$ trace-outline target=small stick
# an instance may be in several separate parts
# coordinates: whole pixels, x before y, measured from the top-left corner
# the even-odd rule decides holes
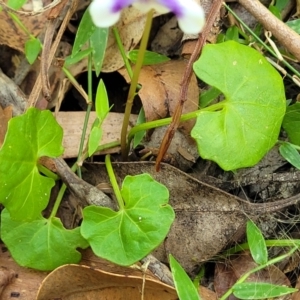
[[[68,3],[68,0],[64,0],[51,10],[48,17],[48,21],[46,25],[46,30],[41,58],[41,71],[40,71],[42,83],[42,88],[43,94],[48,103],[51,99],[50,84],[49,82],[48,71],[50,67],[52,60],[50,57],[51,46],[53,38],[56,28],[57,28],[66,14],[67,11],[70,7],[70,3]],[[61,19],[59,16],[61,13]]]
[[[116,210],[116,203],[100,190],[94,186],[81,179],[74,173],[72,171],[62,158],[54,158],[49,160],[54,162],[56,169],[58,174],[62,180],[76,197],[81,201],[82,206],[90,205],[94,205],[111,208],[112,210]]]
[[[143,264],[148,263],[148,269],[160,280],[165,283],[171,286],[175,286],[174,285],[172,274],[168,267],[157,259],[156,257],[151,254],[150,254],[141,260],[141,261]]]
[[[165,155],[168,149],[174,135],[180,123],[180,119],[185,101],[186,101],[187,97],[188,88],[192,74],[193,68],[193,64],[199,56],[207,36],[210,31],[222,5],[222,0],[215,0],[213,3],[209,12],[205,26],[203,30],[199,35],[198,41],[192,54],[190,58],[184,74],[183,75],[179,97],[179,101],[178,102],[173,116],[172,121],[167,130],[162,141],[156,161],[155,167],[158,172],[160,168],[160,163]]]
[[[258,22],[262,24],[265,29],[272,32],[273,36],[275,36],[281,45],[285,47],[289,52],[295,56],[298,61],[300,61],[300,35],[290,28],[283,22],[273,15],[262,3],[257,0],[239,0],[238,2],[256,18]]]
[[[63,21],[57,34],[54,43],[53,43],[49,54],[48,61],[52,61],[62,36],[73,14],[76,10],[78,4],[78,0],[70,0],[68,1],[72,3],[70,7],[67,11],[65,16],[61,16],[59,17],[63,17]],[[40,73],[35,82],[33,89],[30,94],[28,101],[28,107],[34,107],[39,97],[42,87],[42,78],[41,73]],[[48,69],[50,66],[50,64],[48,64]]]

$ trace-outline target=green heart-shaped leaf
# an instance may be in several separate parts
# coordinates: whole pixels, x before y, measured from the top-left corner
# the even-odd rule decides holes
[[[122,186],[121,193],[125,203],[125,207],[117,212],[107,208],[91,206],[86,207],[83,211],[83,220],[81,228],[81,233],[85,239],[89,242],[95,254],[120,265],[130,265],[144,257],[160,244],[167,234],[175,216],[172,207],[167,204],[169,199],[169,193],[167,188],[153,179],[148,173],[135,176],[126,176]]]
[[[47,205],[51,189],[54,184],[54,180],[50,178],[40,175],[37,167],[38,159],[43,156],[55,157],[63,154],[63,149],[61,145],[63,134],[62,128],[58,124],[50,111],[40,111],[34,108],[30,108],[25,114],[11,119],[8,126],[8,131],[1,149],[0,150],[0,201],[8,209],[11,214],[13,219],[20,220],[32,220],[37,219],[41,216],[41,212]]]
[[[83,238],[80,233],[80,229],[78,228],[72,230],[68,230],[64,228],[59,218],[52,218],[48,220],[41,217],[40,219],[29,222],[17,221],[11,219],[9,213],[6,209],[2,211],[1,218],[1,238],[9,250],[12,256],[19,265],[45,271],[52,270],[61,265],[71,263],[78,263],[81,258],[81,254],[75,248],[85,248],[89,245]]]
[[[224,43],[212,45],[206,45],[199,60],[194,65],[194,69],[198,77],[210,85],[221,91],[225,97],[223,101],[198,114],[196,124],[191,133],[192,137],[196,139],[199,152],[202,158],[212,160],[219,164],[225,170],[231,170],[255,165],[273,146],[277,140],[286,107],[283,81],[279,74],[260,53],[250,47],[241,45],[233,41],[229,41]]]

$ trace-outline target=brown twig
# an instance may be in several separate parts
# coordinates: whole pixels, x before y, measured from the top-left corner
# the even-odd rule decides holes
[[[174,135],[180,123],[180,119],[185,101],[186,101],[187,97],[188,88],[192,74],[193,68],[193,64],[198,58],[205,42],[208,34],[220,10],[222,4],[222,0],[214,0],[209,11],[204,29],[200,34],[194,50],[190,58],[188,63],[181,83],[181,87],[179,96],[179,100],[176,107],[172,120],[172,122],[169,126],[166,132],[162,141],[156,161],[155,167],[158,172],[160,168],[160,164],[168,149]]]
[[[49,160],[55,165],[57,173],[70,190],[77,198],[78,200],[82,202],[82,206],[90,205],[94,205],[111,208],[113,210],[117,209],[116,203],[100,190],[94,186],[91,185],[85,181],[80,178],[74,173],[72,171],[62,158],[54,158]]]
[[[49,80],[48,73],[52,60],[53,59],[49,59],[51,48],[52,42],[55,32],[56,28],[61,24],[62,18],[66,15],[68,8],[69,10],[70,5],[67,0],[62,0],[56,7],[52,8],[48,16],[48,20],[46,24],[46,29],[41,58],[41,71],[40,71],[42,83],[42,90],[44,96],[48,102],[51,100],[51,92]]]
[[[51,49],[52,39],[55,33],[55,29],[57,24],[57,20],[48,20],[46,27],[45,40],[44,38],[43,48],[41,56],[40,71],[41,80],[43,95],[48,102],[51,100],[50,86],[48,74],[49,67],[50,69],[51,61],[49,60],[49,56]]]
[[[53,43],[51,49],[49,53],[48,60],[50,63],[53,59],[58,46],[62,36],[73,14],[76,10],[78,2],[78,0],[70,0],[67,2],[71,3],[71,6],[66,10],[66,14],[64,15],[61,14],[60,17],[64,19],[63,20],[59,30]],[[39,97],[42,87],[42,78],[41,73],[40,73],[36,80],[35,84],[31,93],[28,100],[28,107],[35,106],[36,103]],[[51,63],[46,64],[48,68],[46,71],[48,71],[49,67],[50,67]]]
[[[273,15],[262,3],[257,0],[239,0],[239,3],[255,17],[258,21],[258,22],[262,24],[265,29],[272,32],[272,35],[276,37],[280,44],[286,48],[289,52],[295,56],[298,61],[300,61],[300,35],[290,28],[283,22]]]

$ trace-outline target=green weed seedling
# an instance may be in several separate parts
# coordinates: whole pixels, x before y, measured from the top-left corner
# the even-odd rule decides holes
[[[1,190],[0,195],[1,203],[6,207],[1,216],[1,237],[16,261],[22,266],[34,268],[40,270],[51,270],[61,265],[80,261],[81,256],[77,249],[91,246],[96,254],[121,265],[128,265],[132,264],[145,256],[161,243],[165,237],[174,219],[174,213],[171,207],[167,204],[169,197],[168,190],[163,186],[155,181],[147,174],[126,177],[120,192],[115,181],[109,158],[107,158],[107,165],[112,183],[118,199],[119,211],[115,212],[105,208],[89,206],[83,212],[83,221],[81,226],[72,230],[65,229],[59,219],[55,217],[66,186],[62,187],[49,218],[42,217],[42,212],[48,204],[51,190],[55,183],[55,175],[41,167],[38,162],[39,158],[43,156],[56,157],[63,153],[62,142],[63,132],[50,111],[40,111],[31,107],[24,115],[13,118],[10,122],[4,143],[0,151],[0,159],[5,162],[0,166]],[[100,81],[97,90],[95,102],[97,116],[90,133],[87,151],[82,153],[84,158],[99,150],[99,143],[102,134],[101,125],[110,109],[107,95],[104,84]],[[41,169],[46,176],[39,174]],[[162,226],[157,230],[158,222]]]
[[[97,117],[93,123],[89,138],[88,147],[88,152],[90,158],[95,152],[96,152],[101,140],[102,136],[102,124],[110,110],[108,98],[105,86],[102,80],[100,80],[97,90],[95,102],[96,112]]]
[[[219,300],[226,300],[232,294],[239,299],[249,299],[253,300],[258,299],[269,299],[279,297],[296,292],[298,289],[268,283],[258,282],[245,282],[250,275],[269,266],[279,262],[293,254],[299,247],[299,240],[291,240],[281,241],[268,241],[266,242],[260,230],[250,219],[247,223],[247,237],[248,243],[242,245],[238,245],[235,249],[228,250],[227,254],[231,253],[231,254],[242,249],[250,249],[253,260],[257,263],[258,266],[244,274],[224,295],[219,298]],[[175,286],[179,299],[184,300],[188,299],[191,300],[197,300],[201,298],[194,284],[176,260],[170,255],[169,259]],[[291,250],[285,254],[270,260],[268,258],[267,244],[270,246],[282,246],[291,247]]]
[[[298,291],[297,289],[272,284],[268,283],[252,282],[245,282],[246,279],[252,274],[260,270],[276,263],[288,257],[292,254],[298,249],[299,245],[299,241],[293,240],[287,241],[286,246],[291,247],[291,250],[285,254],[270,260],[268,259],[267,244],[261,232],[257,226],[250,220],[247,223],[247,231],[246,229],[248,243],[247,246],[250,250],[253,260],[257,263],[257,267],[249,271],[242,276],[219,300],[225,300],[232,292],[238,299],[268,299],[278,297],[292,293]],[[272,243],[268,243],[273,246],[276,246],[276,240]]]
[[[83,210],[84,219],[81,227],[70,230],[65,229],[59,219],[55,217],[65,186],[62,187],[49,219],[42,217],[42,212],[48,204],[51,190],[55,183],[56,176],[37,163],[41,156],[57,157],[63,153],[62,142],[63,132],[50,111],[40,111],[31,107],[24,115],[14,118],[10,121],[6,137],[0,152],[0,159],[6,162],[0,166],[1,187],[0,198],[1,203],[6,207],[1,216],[1,237],[10,251],[14,259],[22,266],[34,268],[40,270],[51,270],[63,264],[79,262],[81,256],[77,249],[91,246],[97,254],[121,265],[129,265],[137,261],[146,255],[159,245],[166,235],[174,218],[174,212],[168,204],[168,190],[163,186],[155,181],[147,174],[125,178],[121,192],[115,183],[113,185],[118,195],[119,213],[103,208],[90,206]],[[94,63],[94,68],[100,72],[107,40],[107,30],[95,28],[91,30],[89,14],[86,13],[77,34],[72,54],[66,61],[65,66],[78,61],[87,55],[97,59]],[[101,126],[110,109],[107,95],[104,83],[100,81],[97,90],[95,101],[96,113],[97,117],[93,124],[89,137],[87,150],[82,153],[82,160],[98,151],[102,133]],[[80,50],[89,39],[91,47],[86,50]],[[112,182],[114,177],[109,158],[106,163],[111,166],[109,172]],[[153,225],[160,222],[164,220],[159,230],[154,230]],[[91,84],[89,80],[89,99],[91,99]],[[94,217],[99,215],[104,217],[95,221]],[[41,175],[41,169],[45,174]]]
[[[108,28],[101,28],[95,27],[92,21],[88,10],[86,10],[82,18],[77,31],[71,55],[67,58],[64,65],[66,68],[71,65],[92,54],[92,64],[97,76],[100,74],[105,53],[108,37]],[[87,46],[89,43],[89,47]]]

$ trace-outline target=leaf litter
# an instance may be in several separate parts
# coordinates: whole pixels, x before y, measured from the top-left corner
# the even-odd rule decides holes
[[[234,225],[230,224],[231,227],[226,231],[222,231],[223,228],[216,228],[217,238],[219,230],[223,233],[223,239],[221,239],[221,246],[212,245],[212,253],[218,253],[218,251],[230,241],[233,234],[239,227],[243,227],[247,218],[245,215],[244,205],[249,205],[238,198],[232,196],[221,192],[202,183],[195,183],[194,180],[189,177],[183,177],[183,182],[189,184],[182,184],[183,188],[183,192],[180,192],[181,182],[178,187],[175,185],[178,174],[172,176],[168,172],[165,176],[166,177],[160,179],[163,183],[169,175],[174,178],[174,183],[170,187],[174,192],[178,192],[178,196],[174,195],[172,199],[175,203],[177,214],[181,216],[182,220],[178,225],[178,230],[176,234],[171,232],[163,250],[159,249],[157,253],[159,257],[161,257],[163,261],[166,261],[166,252],[174,248],[177,254],[183,262],[183,263],[187,265],[190,272],[194,271],[194,266],[192,261],[194,259],[193,255],[199,255],[200,258],[203,253],[193,252],[195,250],[188,250],[188,254],[186,259],[184,258],[184,254],[178,249],[180,244],[182,248],[186,241],[181,239],[182,232],[188,231],[188,234],[182,235],[185,237],[195,230],[200,232],[207,231],[199,219],[203,218],[198,216],[203,214],[208,215],[212,214],[214,215],[204,219],[209,223],[220,219],[221,225],[218,225],[221,227],[228,222],[229,217],[232,213],[233,219],[238,224]],[[117,69],[122,65],[122,61],[118,58],[116,60],[117,50],[111,50],[109,52],[113,56],[107,58],[107,62],[104,66],[108,72]],[[134,21],[132,26],[138,29],[135,39],[133,43],[128,39],[127,43],[128,49],[135,46],[140,38],[142,26],[138,25]],[[205,206],[198,206],[199,199],[193,193],[197,194],[205,199],[207,198],[207,202],[205,201]],[[191,247],[202,248],[202,239],[195,235],[196,241],[200,241],[196,246],[194,242]],[[215,207],[215,203],[219,197],[221,210],[216,212]],[[124,34],[124,38],[131,36],[132,30],[130,29]],[[75,76],[84,70],[79,68],[74,71]],[[147,168],[143,166],[141,169],[151,173],[151,168]],[[130,171],[126,170],[125,174],[133,172],[133,173],[141,171],[139,170]],[[143,18],[138,16],[136,20],[143,22]],[[154,108],[149,108],[149,114],[153,113]],[[211,233],[213,237],[215,233],[209,230],[209,234]],[[170,113],[163,107],[162,107],[164,112]],[[162,96],[158,96],[157,99],[161,100]],[[124,175],[124,172],[120,175],[120,179]],[[171,75],[177,72],[170,72]],[[101,174],[100,179],[108,181],[102,178]],[[195,104],[197,100],[195,96]],[[214,203],[214,207],[212,207],[212,203]],[[198,214],[200,210],[202,214]],[[34,28],[32,33],[35,33]],[[150,76],[150,79],[155,77]],[[148,97],[151,93],[149,91]],[[147,83],[148,77],[145,82]],[[227,200],[224,198],[229,197]],[[164,170],[167,167],[163,167]],[[182,201],[183,198],[186,201]]]

